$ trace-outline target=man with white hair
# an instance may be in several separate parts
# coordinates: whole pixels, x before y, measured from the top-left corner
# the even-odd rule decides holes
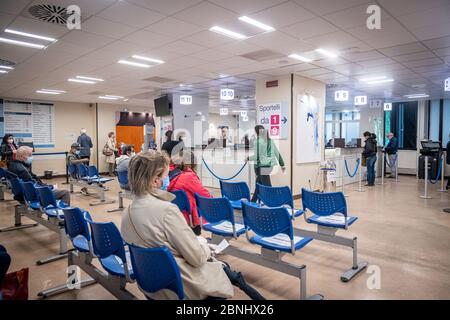
[[[40,185],[45,186],[41,179],[33,173],[32,174],[31,166],[33,159],[32,153],[33,149],[27,146],[22,146],[17,149],[16,155],[16,159],[8,163],[8,170],[16,175],[25,182],[32,180],[36,181]],[[70,194],[68,190],[63,190],[53,189],[53,193],[56,199],[61,200],[66,204],[70,205]]]
[[[387,145],[384,149],[388,157],[388,160],[389,166],[391,170],[391,175],[387,177],[390,178],[396,178],[397,176],[397,162],[398,142],[397,138],[395,138],[393,133],[391,132],[387,134],[387,137],[389,141]]]
[[[80,159],[88,159],[88,164],[89,162],[91,153],[91,149],[93,145],[91,138],[87,135],[87,131],[85,127],[80,130],[80,135],[77,140],[77,143],[81,145],[80,153],[79,155]]]

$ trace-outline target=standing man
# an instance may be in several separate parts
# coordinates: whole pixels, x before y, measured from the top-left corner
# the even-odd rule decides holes
[[[450,140],[447,142],[446,149],[446,161],[447,165],[450,165]],[[450,175],[447,182],[447,184],[446,189],[449,190],[450,188]],[[450,134],[449,133],[449,137],[450,139]],[[442,174],[444,174],[443,172]]]
[[[387,138],[390,140],[384,150],[386,153],[388,157],[388,161],[391,172],[390,176],[387,177],[390,178],[396,178],[397,176],[397,163],[398,155],[397,157],[398,145],[398,141],[397,139],[392,132],[388,133]]]
[[[91,152],[91,149],[93,146],[91,138],[86,134],[87,130],[83,127],[80,131],[80,135],[77,140],[77,143],[81,146],[80,153],[79,155],[80,159],[88,159],[87,163],[89,164]]]
[[[367,182],[366,186],[371,186],[369,187],[375,186],[375,165],[377,158],[377,146],[376,135],[367,131],[363,135],[366,140],[365,141],[364,151],[362,152],[362,156],[366,159],[367,173]]]

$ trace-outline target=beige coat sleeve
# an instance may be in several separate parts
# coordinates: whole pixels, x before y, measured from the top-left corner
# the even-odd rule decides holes
[[[165,231],[167,238],[174,248],[186,261],[188,263],[194,267],[199,267],[206,263],[211,256],[211,252],[207,244],[200,243],[191,229],[186,222],[183,216],[177,208],[170,208],[168,213],[164,219],[164,222],[166,226]]]

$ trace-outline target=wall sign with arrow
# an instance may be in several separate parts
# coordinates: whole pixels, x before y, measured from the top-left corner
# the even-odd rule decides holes
[[[289,124],[288,111],[288,104],[284,102],[277,103],[261,104],[257,106],[257,124],[263,125],[269,132],[270,138],[281,140],[288,139],[288,128]]]

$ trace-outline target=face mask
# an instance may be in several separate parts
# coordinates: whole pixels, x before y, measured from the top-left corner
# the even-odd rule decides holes
[[[31,155],[30,158],[29,156],[26,160],[26,163],[30,165],[32,164],[33,158]]]
[[[167,191],[168,185],[169,187],[170,181],[169,176],[168,176],[162,180],[162,183],[161,190]]]
[[[77,155],[81,154],[80,153],[80,150],[76,150],[75,153]]]
[[[136,155],[135,151],[134,153],[133,151],[130,156],[133,157]]]
[[[13,139],[9,139],[8,142],[9,144],[13,144],[14,140]]]

